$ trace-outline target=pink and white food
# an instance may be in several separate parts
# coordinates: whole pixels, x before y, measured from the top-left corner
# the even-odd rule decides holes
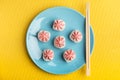
[[[71,49],[67,50],[66,50],[63,55],[63,59],[64,58],[66,62],[70,62],[74,60],[76,57],[76,56],[75,52]]]
[[[72,41],[76,43],[80,42],[82,39],[82,35],[80,31],[79,30],[75,30],[71,32],[70,36],[69,36]]]
[[[57,36],[54,40],[54,46],[58,48],[64,48],[65,46],[65,40],[64,36]]]
[[[50,38],[50,32],[42,30],[38,33],[38,39],[43,42],[48,42]]]
[[[65,28],[65,22],[63,20],[59,19],[57,20],[55,20],[53,24],[53,29],[59,31],[63,31]]]
[[[49,61],[53,60],[54,56],[54,54],[53,50],[47,49],[43,51],[43,58],[45,61]]]

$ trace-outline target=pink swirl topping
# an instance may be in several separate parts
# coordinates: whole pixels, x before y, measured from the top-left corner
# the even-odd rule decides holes
[[[70,34],[70,39],[76,43],[81,41],[82,39],[82,35],[80,31],[79,30],[75,30],[71,32],[73,33]]]
[[[47,31],[43,31],[43,30],[39,32],[38,35],[38,39],[43,42],[45,42],[49,41],[50,37],[50,33]]]
[[[54,40],[54,46],[58,48],[64,48],[65,46],[65,38],[62,36],[57,36]]]
[[[76,56],[75,52],[71,49],[70,50],[66,50],[63,55],[64,58],[66,62],[70,62],[76,58]]]
[[[59,31],[63,31],[65,27],[65,22],[63,20],[57,19],[59,20],[55,20],[53,24],[53,29]]]
[[[54,52],[52,50],[48,49],[47,49],[43,51],[43,59],[46,61],[51,61],[54,57]]]

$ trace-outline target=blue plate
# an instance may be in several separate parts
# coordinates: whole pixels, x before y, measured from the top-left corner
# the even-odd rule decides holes
[[[29,55],[32,60],[38,67],[47,72],[55,74],[66,74],[74,71],[82,67],[85,63],[85,17],[83,15],[76,11],[68,8],[62,7],[53,7],[55,8],[50,8],[42,12],[35,17],[31,23],[28,29],[26,39],[26,44],[28,52]],[[73,29],[74,31],[75,29],[80,30],[81,34],[82,32],[83,37],[82,41],[80,43],[76,43],[72,42],[69,38],[69,35]],[[62,56],[64,51],[68,49],[73,49],[76,53],[76,59],[69,63],[66,63],[63,58]],[[52,27],[53,21],[56,19],[61,19],[65,21],[66,25],[66,27],[64,31],[60,32],[53,30]],[[61,49],[55,48],[53,44],[53,41],[56,36],[58,36],[59,35],[64,36],[66,40],[66,47]],[[49,41],[45,43],[41,42],[37,39],[37,35],[40,30],[46,30],[50,32],[51,33],[51,37]],[[54,51],[55,55],[54,59],[53,60],[49,62],[45,62],[42,58],[42,51],[45,49],[52,49]],[[90,49],[91,53],[94,45],[94,37],[92,29],[90,29]]]

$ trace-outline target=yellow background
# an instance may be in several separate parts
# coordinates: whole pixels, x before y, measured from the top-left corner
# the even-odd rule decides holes
[[[75,9],[85,15],[85,5],[87,1],[87,0],[5,0],[0,0],[0,80],[76,80],[120,80],[120,0],[88,0],[90,2],[91,4],[91,23],[93,27],[95,36],[95,45],[92,57],[91,58],[91,75],[90,77],[86,77],[85,72],[85,66],[79,70],[76,71],[72,73],[64,75],[54,75],[47,73],[43,71],[37,67],[36,66],[29,57],[26,48],[25,41],[25,37],[27,29],[29,25],[32,20],[38,13],[47,8],[57,6],[64,6]]]

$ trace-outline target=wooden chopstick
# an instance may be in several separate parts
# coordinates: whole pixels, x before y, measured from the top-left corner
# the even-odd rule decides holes
[[[86,5],[86,75],[89,76],[90,74],[90,4],[88,2]]]

